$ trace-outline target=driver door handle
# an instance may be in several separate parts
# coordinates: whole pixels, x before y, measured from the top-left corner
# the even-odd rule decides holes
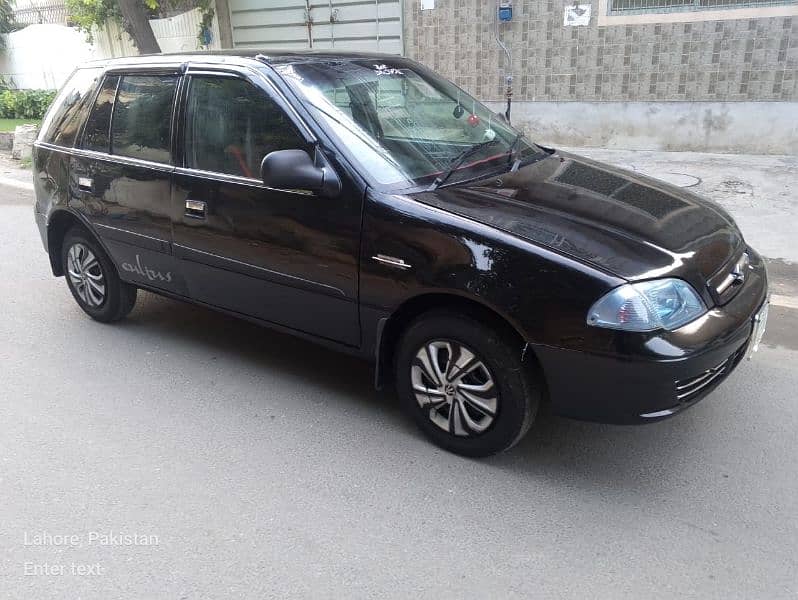
[[[204,219],[206,215],[206,202],[202,201],[194,200],[190,199],[186,199],[185,204],[185,215],[189,217],[195,218]]]

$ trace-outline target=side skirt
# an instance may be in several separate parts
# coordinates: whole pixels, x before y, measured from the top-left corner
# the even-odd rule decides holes
[[[360,348],[348,345],[287,327],[268,321],[203,302],[162,289],[135,283],[136,287],[155,294],[202,307],[247,321],[265,328],[288,334],[349,355],[354,356],[373,362],[375,356],[371,353],[365,352]]]

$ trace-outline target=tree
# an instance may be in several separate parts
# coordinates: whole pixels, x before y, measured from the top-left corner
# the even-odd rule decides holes
[[[12,0],[0,0],[0,34],[7,34],[15,29],[14,15],[13,11]],[[5,48],[5,37],[0,35],[0,49]]]
[[[134,41],[141,54],[160,53],[160,47],[153,33],[145,7],[139,0],[119,0],[119,7],[122,15],[123,25],[125,29]],[[149,6],[150,9],[155,8],[155,6]]]
[[[199,46],[208,46],[211,28],[215,13],[215,0],[65,0],[71,22],[79,29],[85,32],[89,41],[92,41],[92,33],[95,27],[99,28],[111,21],[118,23],[131,37],[141,53],[160,53],[160,48],[148,20],[152,18],[173,16],[177,12],[181,12],[196,8],[200,10],[200,25],[197,37]],[[0,19],[2,19],[2,4],[11,0],[0,0]]]
[[[66,5],[72,22],[81,30],[85,32],[91,42],[94,27],[101,28],[110,21],[119,23],[130,36],[141,53],[156,53],[161,51],[148,19],[157,15],[158,2],[150,0],[66,0]]]

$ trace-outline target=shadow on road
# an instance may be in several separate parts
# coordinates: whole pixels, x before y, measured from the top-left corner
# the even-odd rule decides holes
[[[702,411],[701,404],[669,421],[641,426],[613,426],[579,422],[553,416],[545,413],[541,414],[527,437],[510,452],[478,462],[481,468],[505,470],[520,475],[559,480],[570,486],[661,487],[672,477],[678,477],[679,465],[700,445],[706,442],[707,422],[711,421],[712,401],[710,397],[709,408]],[[203,347],[213,354],[252,368],[277,371],[283,376],[295,378],[297,384],[327,390],[336,401],[350,402],[359,409],[374,413],[375,420],[387,421],[422,445],[428,443],[401,410],[392,390],[378,392],[373,389],[373,367],[365,361],[330,350],[312,343],[203,308],[145,293],[128,320],[121,323],[122,328],[156,330],[160,338],[176,337],[189,345]],[[445,454],[445,461],[462,461],[467,460]]]

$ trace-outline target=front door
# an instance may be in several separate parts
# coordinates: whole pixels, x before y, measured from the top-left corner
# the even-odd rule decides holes
[[[328,199],[314,193],[266,188],[260,177],[260,162],[270,151],[299,148],[313,151],[294,123],[271,96],[267,86],[236,74],[187,74],[183,106],[183,167],[176,169],[172,199],[174,247],[191,296],[200,301],[317,336],[354,346],[359,344],[359,323],[357,305],[357,281],[362,195],[345,182],[343,195]]]
[[[106,75],[86,123],[81,141],[70,159],[71,204],[87,218],[115,262],[121,278],[134,284],[158,288],[184,295],[186,291],[171,252],[171,180],[173,169],[170,129],[178,79],[178,74],[158,73],[111,73]]]

